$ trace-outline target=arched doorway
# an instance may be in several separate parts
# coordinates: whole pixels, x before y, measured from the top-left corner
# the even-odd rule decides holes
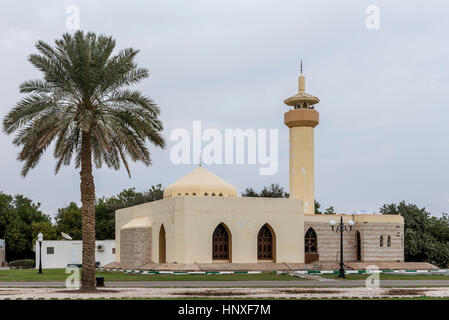
[[[257,239],[258,260],[267,260],[275,262],[275,255],[276,241],[274,232],[272,228],[266,223],[259,231]]]
[[[215,229],[213,233],[212,246],[213,256],[213,260],[224,260],[231,261],[231,235],[227,227],[221,222]]]
[[[358,230],[356,233],[356,255],[357,253],[356,259],[357,261],[361,261],[361,238],[360,233]]]
[[[161,225],[160,231],[159,234],[159,263],[166,263],[166,234],[165,230],[164,225]]]
[[[318,247],[318,242],[317,235],[315,231],[311,226],[306,232],[305,235],[305,263],[308,264],[316,261],[319,260]]]

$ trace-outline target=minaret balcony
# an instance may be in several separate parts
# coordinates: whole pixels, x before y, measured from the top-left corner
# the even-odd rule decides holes
[[[284,114],[284,124],[290,128],[303,126],[308,127],[316,127],[319,123],[319,114],[317,110],[311,109],[302,108],[300,109],[293,109],[289,111]]]

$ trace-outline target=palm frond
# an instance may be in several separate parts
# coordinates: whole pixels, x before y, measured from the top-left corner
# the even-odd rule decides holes
[[[160,110],[154,101],[139,91],[131,88],[149,76],[148,70],[137,66],[135,58],[139,51],[132,48],[124,49],[113,55],[117,43],[112,37],[77,31],[73,35],[66,33],[52,45],[42,41],[36,43],[37,53],[31,54],[28,59],[44,76],[40,79],[34,79],[23,82],[20,86],[20,92],[26,94],[3,119],[3,131],[7,134],[16,134],[13,143],[21,149],[17,159],[24,162],[22,174],[26,174],[30,169],[35,167],[48,147],[54,142],[53,156],[57,159],[55,173],[64,165],[69,166],[74,158],[75,168],[80,168],[82,142],[81,135],[89,137],[93,161],[97,169],[105,165],[116,170],[123,164],[130,176],[129,159],[151,165],[151,159],[147,144],[149,142],[157,147],[165,148],[165,142],[161,134],[163,127],[159,118]]]

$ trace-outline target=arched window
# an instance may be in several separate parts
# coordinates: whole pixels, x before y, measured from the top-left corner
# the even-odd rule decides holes
[[[314,253],[318,253],[318,248],[317,237],[316,233],[313,228],[310,227],[306,232],[305,237],[305,253],[307,254]]]
[[[388,235],[387,240],[387,247],[391,247],[391,237],[392,236]]]
[[[207,191],[204,195],[204,196],[208,196],[208,195]]]
[[[219,196],[222,197],[224,195],[221,193],[219,193]]]
[[[383,247],[384,241],[382,234],[380,237],[380,242],[379,240],[380,244],[380,247]]]
[[[213,235],[213,260],[230,260],[230,256],[231,238],[229,233],[227,229],[223,223],[220,223],[215,229]]]
[[[274,234],[271,229],[266,223],[260,230],[258,234],[257,242],[258,254],[258,259],[261,260],[275,260],[274,258],[275,238]]]
[[[216,196],[216,194],[214,193],[212,193],[211,196]]]

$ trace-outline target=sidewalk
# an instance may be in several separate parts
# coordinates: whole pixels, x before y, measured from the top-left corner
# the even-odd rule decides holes
[[[308,281],[301,280],[299,281],[106,281],[105,285],[107,289],[112,288],[223,288],[252,287],[252,288],[263,287],[279,288],[296,287],[330,288],[365,287],[365,280],[342,280],[318,281],[314,280]],[[449,280],[380,280],[380,287],[384,288],[389,287],[406,287],[410,288],[429,287],[449,287]],[[65,288],[65,282],[0,282],[0,288]]]
[[[109,288],[101,289],[95,293],[79,293],[75,290],[71,289],[37,288],[6,288],[0,289],[0,300],[33,299],[118,299],[125,298],[129,299],[156,298],[166,298],[170,299],[183,298],[223,298],[262,299],[283,298],[287,299],[316,298],[329,298],[334,299],[347,298],[351,299],[370,298],[401,298],[424,297],[449,297],[449,287],[443,288],[386,288],[378,289],[356,288],[234,288],[230,289],[216,288]]]
[[[103,269],[130,269],[146,271],[234,271],[282,271],[305,270],[314,270],[314,264],[307,265],[303,263],[272,263],[268,262],[254,263],[191,263],[187,264],[175,263],[164,264],[156,263],[150,263],[140,266],[124,266],[117,262],[112,262],[100,268]],[[439,268],[431,264],[423,262],[405,262],[383,261],[378,261],[374,262],[345,262],[347,270],[364,270],[371,265],[376,265],[379,269],[398,270],[435,270]],[[337,270],[339,267],[336,262],[319,262],[319,270]]]

